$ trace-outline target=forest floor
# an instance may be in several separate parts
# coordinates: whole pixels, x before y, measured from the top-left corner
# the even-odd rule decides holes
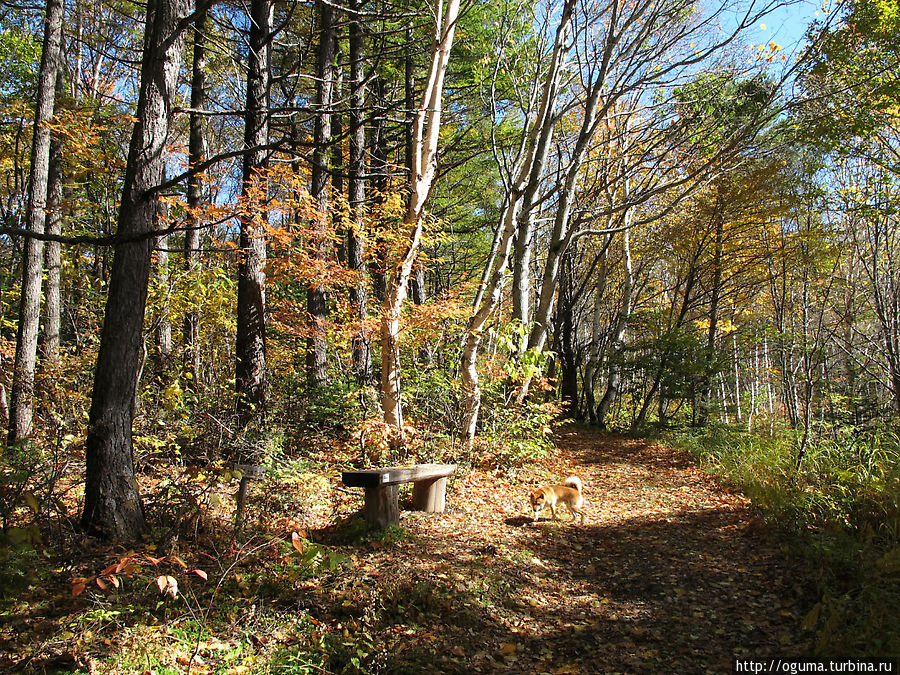
[[[536,524],[523,511],[528,490],[538,485],[513,484],[497,476],[475,470],[454,483],[448,513],[437,517],[404,513],[402,523],[415,537],[366,556],[364,568],[384,582],[446,588],[414,632],[400,624],[393,659],[408,664],[429,653],[440,658],[442,671],[550,673],[730,673],[733,657],[802,656],[809,647],[800,637],[802,582],[785,563],[778,547],[749,514],[747,500],[723,488],[676,450],[651,441],[617,438],[581,430],[560,433],[557,451],[544,462],[545,478],[555,483],[574,473],[583,479],[588,522],[581,528],[562,507],[560,523],[550,520],[544,511]]]
[[[683,453],[650,440],[618,438],[588,431],[561,429],[556,439],[558,448],[540,463],[514,473],[474,469],[461,472],[450,482],[446,514],[401,513],[401,528],[380,538],[347,539],[340,526],[361,504],[361,491],[341,488],[335,479],[328,488],[332,504],[303,535],[314,542],[291,546],[291,525],[278,524],[275,542],[214,571],[210,554],[182,548],[177,559],[185,604],[164,606],[152,577],[117,600],[88,582],[88,590],[70,598],[71,570],[58,576],[59,593],[31,589],[20,597],[20,614],[8,607],[0,618],[0,667],[47,672],[248,673],[384,672],[391,673],[730,673],[734,657],[799,657],[810,649],[800,625],[805,613],[802,598],[808,582],[786,563],[776,540],[750,515],[748,502],[694,466]],[[561,508],[561,521],[553,522],[545,511],[535,524],[525,509],[530,489],[575,474],[583,480],[588,522],[582,527]],[[290,558],[303,551],[319,551],[323,569],[315,575],[300,574]],[[106,567],[101,550],[83,550],[78,575]],[[209,584],[189,572],[195,565],[209,570]]]

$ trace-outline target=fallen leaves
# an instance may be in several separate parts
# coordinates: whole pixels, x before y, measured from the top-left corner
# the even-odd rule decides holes
[[[284,512],[273,513],[265,525],[279,522],[272,551],[227,572],[215,587],[204,569],[225,569],[186,545],[158,556],[152,547],[108,558],[107,551],[94,551],[91,564],[59,569],[61,598],[74,607],[91,607],[81,596],[95,594],[108,607],[129,592],[190,601],[195,590],[218,591],[218,602],[226,600],[210,637],[182,646],[178,657],[202,657],[180,665],[180,672],[257,672],[244,655],[278,651],[309,638],[364,651],[385,669],[413,669],[423,657],[434,672],[538,672],[565,675],[598,672],[694,672],[717,667],[739,653],[803,654],[796,635],[804,615],[792,589],[796,582],[782,566],[777,551],[756,537],[744,498],[730,493],[672,449],[638,439],[621,439],[583,432],[563,435],[559,451],[514,476],[490,470],[463,471],[451,481],[446,514],[401,513],[404,538],[347,545],[326,542],[313,526],[360,508],[360,496],[334,492],[334,511],[323,509],[322,522]],[[567,520],[533,522],[521,505],[533,488],[573,474],[583,479],[588,520],[584,528]],[[247,620],[251,608],[280,606],[289,610],[262,635]],[[347,564],[323,567],[322,576],[299,574],[305,555],[324,561],[329,553],[341,556]],[[110,651],[122,648],[119,637],[95,629],[93,643],[81,634],[81,651],[111,639]],[[46,641],[49,631],[37,620],[19,627]],[[294,634],[283,625],[287,615],[304,622]]]

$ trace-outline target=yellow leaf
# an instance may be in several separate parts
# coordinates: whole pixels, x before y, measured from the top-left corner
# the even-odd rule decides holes
[[[30,491],[26,491],[23,496],[27,506],[34,512],[32,513],[38,514],[40,509],[39,503],[35,495]]]
[[[575,664],[570,664],[561,667],[553,672],[556,675],[577,675],[581,672],[579,666]]]

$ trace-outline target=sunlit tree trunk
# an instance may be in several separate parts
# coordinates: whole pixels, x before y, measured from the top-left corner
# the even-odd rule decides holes
[[[236,334],[236,387],[239,424],[243,426],[264,415],[266,399],[265,283],[266,245],[265,231],[268,215],[264,208],[266,188],[264,174],[268,164],[268,150],[264,147],[268,140],[268,109],[269,95],[272,6],[268,0],[252,0],[249,7],[250,20],[244,145],[246,149],[243,165],[243,188],[244,210],[240,220],[237,327]]]
[[[151,249],[158,216],[159,196],[153,191],[164,179],[166,153],[176,81],[180,67],[182,42],[178,24],[188,13],[187,0],[149,0],[147,11],[139,96],[135,124],[130,145],[118,222],[119,241],[115,248],[94,381],[86,444],[86,475],[84,509],[80,522],[86,531],[120,539],[135,539],[144,528],[144,513],[134,476],[132,437],[133,408],[143,345],[143,323],[151,265]]]
[[[310,195],[316,206],[317,212],[314,237],[310,244],[319,259],[326,255],[330,217],[329,162],[330,145],[332,141],[332,116],[331,111],[335,80],[335,60],[337,45],[335,26],[335,9],[330,2],[319,0],[317,6],[319,21],[319,45],[316,70],[316,114],[314,124],[314,146]],[[327,311],[325,290],[322,284],[313,282],[307,290],[307,307],[310,335],[307,339],[306,370],[308,382],[314,386],[324,384],[327,378],[327,347],[325,325]]]
[[[351,226],[347,234],[347,266],[358,273],[358,279],[350,290],[350,301],[359,326],[352,339],[352,358],[358,384],[368,383],[372,376],[370,340],[366,327],[368,292],[364,267],[366,223],[365,215],[366,191],[366,163],[365,159],[366,139],[366,127],[364,122],[365,92],[365,48],[363,28],[358,13],[362,0],[349,0],[349,18],[350,97],[350,135],[348,161],[348,201],[351,217]]]
[[[161,367],[165,367],[172,350],[172,329],[170,317],[170,308],[168,298],[170,276],[168,267],[169,263],[169,235],[164,235],[156,238],[156,257],[155,274],[156,282],[163,292],[162,304],[159,308],[160,314],[155,333],[157,354]]]
[[[21,291],[16,346],[10,395],[8,442],[12,444],[28,436],[32,432],[34,379],[37,354],[44,252],[43,240],[27,237],[24,242]],[[41,62],[38,77],[26,211],[26,229],[32,233],[43,236],[45,229],[51,137],[50,121],[54,113],[57,71],[59,67],[63,16],[63,0],[47,0]]]
[[[403,419],[400,392],[400,370],[399,355],[400,315],[407,293],[409,279],[421,242],[424,207],[434,179],[436,168],[442,101],[443,82],[453,41],[459,9],[459,0],[447,0],[446,8],[441,1],[437,7],[435,38],[429,74],[423,94],[422,103],[416,112],[412,179],[404,222],[409,231],[405,246],[392,272],[385,297],[381,328],[382,371],[381,376],[381,398],[384,420],[387,424],[400,429],[402,435]]]
[[[193,46],[191,80],[191,112],[189,117],[188,161],[190,167],[196,167],[205,160],[206,150],[203,129],[202,113],[206,104],[206,40],[205,35],[207,16],[205,9],[198,9],[193,28]],[[184,245],[184,270],[190,276],[196,271],[200,263],[200,229],[202,225],[200,214],[203,198],[203,176],[196,173],[189,176],[187,191],[188,217]],[[200,374],[199,312],[192,302],[183,319],[183,365],[187,378],[187,386],[197,391]]]
[[[481,402],[481,392],[477,367],[477,360],[484,330],[488,320],[499,304],[509,264],[514,237],[522,210],[530,207],[544,174],[547,156],[552,141],[561,76],[569,47],[568,43],[575,2],[567,0],[563,8],[557,29],[551,61],[542,88],[537,115],[525,139],[524,150],[507,191],[502,219],[498,224],[499,235],[488,262],[494,269],[486,269],[477,295],[478,301],[467,323],[460,370],[461,383],[464,398],[461,434],[463,440],[471,444],[476,432]]]
[[[589,96],[585,102],[584,115],[572,152],[572,157],[566,169],[564,182],[560,187],[549,244],[544,263],[538,300],[528,337],[527,348],[538,351],[542,350],[546,342],[550,317],[558,285],[560,265],[563,257],[570,245],[574,232],[571,221],[571,213],[578,184],[578,177],[590,143],[597,128],[598,116],[605,79],[605,65],[600,71],[591,87]],[[515,400],[521,406],[528,393],[531,377],[524,380]]]
[[[61,298],[61,273],[62,267],[61,244],[57,241],[48,241],[45,245],[45,266],[47,279],[43,317],[42,357],[48,366],[54,366],[59,359],[62,303]],[[48,207],[46,226],[46,234],[58,236],[62,234],[63,215],[62,208],[64,190],[63,184],[62,147],[61,139],[55,138],[51,142],[47,203]]]

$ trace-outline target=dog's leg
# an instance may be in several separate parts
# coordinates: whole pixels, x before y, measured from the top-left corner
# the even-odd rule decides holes
[[[551,503],[550,502],[550,507],[553,519],[558,521],[558,517],[555,504]]]
[[[583,509],[579,508],[573,510],[573,516],[572,520],[574,521],[575,516],[575,512],[577,512],[580,517],[580,525],[583,526],[585,522],[585,513]]]

